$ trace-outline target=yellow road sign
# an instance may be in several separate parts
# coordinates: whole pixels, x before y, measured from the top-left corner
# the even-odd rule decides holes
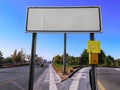
[[[88,41],[88,47],[87,52],[90,53],[100,53],[100,42],[98,41]]]
[[[98,64],[98,54],[96,53],[89,53],[89,64]]]

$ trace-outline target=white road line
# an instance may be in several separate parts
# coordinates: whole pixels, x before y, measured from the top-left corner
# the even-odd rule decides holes
[[[22,90],[26,90],[24,88],[14,81],[12,81],[13,84]]]
[[[53,76],[52,67],[50,63],[50,79],[49,90],[57,90],[57,85],[56,87],[55,81]]]
[[[120,68],[115,68],[115,70],[120,71]]]
[[[86,68],[84,68],[80,70],[80,74],[79,72],[72,82],[70,86],[69,90],[77,90],[78,88],[79,81],[81,77],[83,72]]]

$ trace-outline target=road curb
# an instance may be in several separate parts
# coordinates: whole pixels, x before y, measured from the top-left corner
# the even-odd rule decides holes
[[[62,82],[68,79],[69,78],[70,78],[78,71],[83,68],[85,67],[83,66],[81,66],[75,70],[65,79],[60,82]]]

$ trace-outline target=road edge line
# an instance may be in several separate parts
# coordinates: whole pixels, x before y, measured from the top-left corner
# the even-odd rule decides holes
[[[57,85],[56,87],[55,81],[53,76],[52,65],[50,63],[50,79],[49,90],[57,90]]]
[[[105,90],[105,89],[98,79],[97,78],[98,90],[100,89],[101,90]]]

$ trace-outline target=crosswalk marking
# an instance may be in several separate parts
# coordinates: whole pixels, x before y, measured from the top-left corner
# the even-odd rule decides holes
[[[73,80],[70,86],[69,90],[77,90],[78,88],[79,81],[81,77],[83,72],[86,68],[82,68],[84,69],[81,69],[79,73],[77,75]]]

